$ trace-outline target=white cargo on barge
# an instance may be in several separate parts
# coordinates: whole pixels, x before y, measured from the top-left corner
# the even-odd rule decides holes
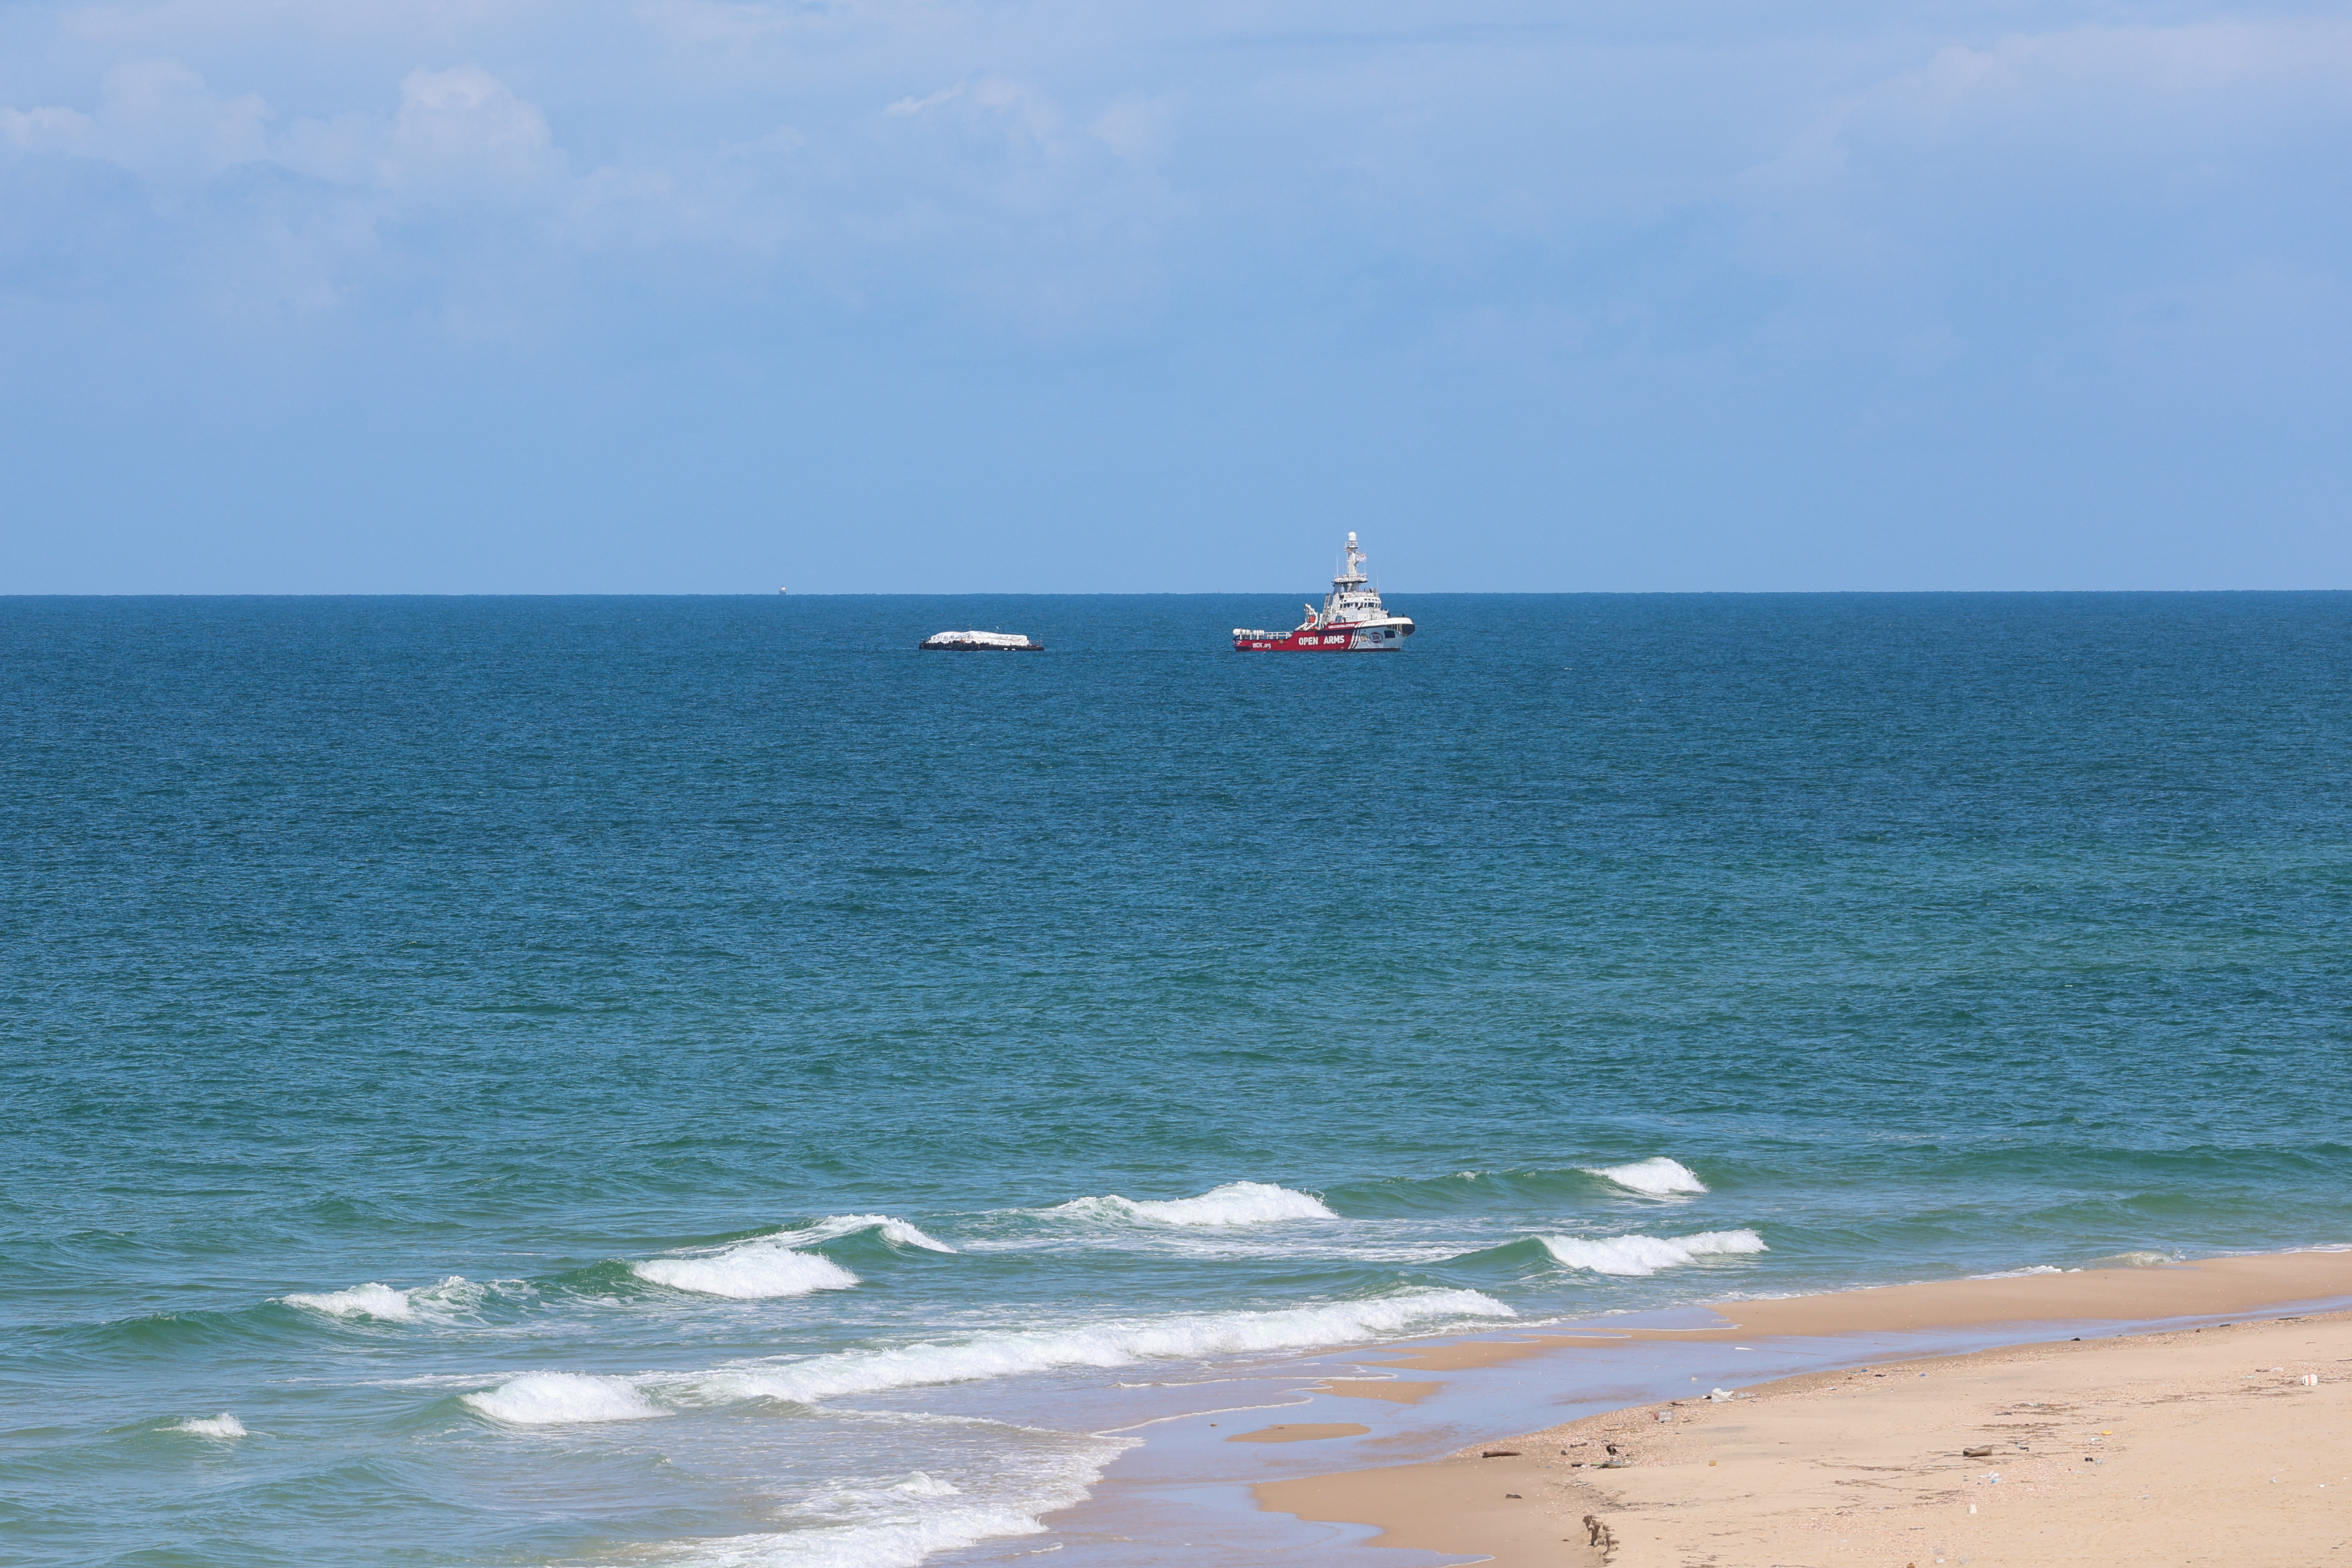
[[[971,630],[942,632],[924,640],[919,648],[930,651],[1043,651],[1044,645],[1024,635]]]

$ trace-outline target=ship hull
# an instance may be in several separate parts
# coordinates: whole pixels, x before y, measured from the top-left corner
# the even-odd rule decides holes
[[[1282,634],[1235,634],[1233,645],[1235,651],[1341,653],[1346,652],[1400,652],[1412,630],[1410,623],[1388,622],[1368,626],[1303,629]]]

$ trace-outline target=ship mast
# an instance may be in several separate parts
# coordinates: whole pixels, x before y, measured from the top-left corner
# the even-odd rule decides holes
[[[1362,562],[1369,559],[1359,548],[1357,533],[1350,531],[1347,537],[1345,550],[1345,570],[1334,580],[1335,590],[1363,583],[1369,580],[1360,570]]]
[[[1359,547],[1357,535],[1351,530],[1347,537],[1342,571],[1334,578],[1331,591],[1321,612],[1318,612],[1309,604],[1309,625],[1319,627],[1329,624],[1339,612],[1343,597],[1352,589],[1360,588],[1369,580],[1361,570],[1361,563],[1368,559]]]

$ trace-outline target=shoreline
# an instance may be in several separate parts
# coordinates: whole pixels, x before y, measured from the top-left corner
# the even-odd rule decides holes
[[[1250,1491],[1262,1511],[1328,1525],[1332,1542],[1493,1561],[1503,1568],[1607,1563],[1612,1568],[1776,1568],[1850,1563],[1918,1568],[1972,1558],[1974,1568],[2036,1563],[2352,1563],[2352,1472],[2336,1493],[2312,1480],[2320,1511],[2288,1531],[2261,1511],[2284,1493],[2245,1499],[2236,1479],[2206,1485],[2201,1432],[2223,1435],[2234,1465],[2301,1464],[2316,1437],[2296,1423],[2317,1418],[2336,1441],[2352,1436],[2352,1251],[2306,1251],[2206,1260],[2175,1265],[1929,1282],[1712,1306],[1717,1321],[1687,1328],[1578,1326],[1557,1333],[1389,1347],[1354,1359],[1399,1378],[1543,1359],[1519,1374],[1570,1385],[1591,1351],[1681,1343],[1757,1356],[1759,1380],[1721,1384],[1736,1399],[1633,1397],[1558,1425],[1473,1444],[1444,1458],[1260,1481]],[[1970,1498],[1957,1431],[2000,1427],[1993,1406],[2035,1398],[2012,1385],[2017,1377],[2055,1379],[2073,1406],[2132,1410],[2136,1462],[2126,1470],[2113,1436],[2060,1433],[2091,1445],[2084,1474],[2200,1500],[2197,1524],[2165,1508],[2165,1545],[2133,1522],[2137,1494],[2121,1503],[2070,1475],[2028,1510],[2016,1468]],[[2287,1377],[2250,1369],[2263,1357],[2321,1382],[2282,1384],[2294,1423],[2241,1422],[2228,1395]],[[1888,1516],[1858,1523],[1837,1502],[1859,1494]],[[2251,1552],[2249,1531],[2292,1541],[2275,1558]],[[2206,1556],[2179,1547],[2182,1531],[2214,1534]],[[1998,1496],[2006,1523],[1962,1510]],[[1606,1471],[1576,1456],[1621,1448]],[[1318,1391],[1350,1402],[1363,1394],[1331,1381]],[[1975,1342],[1953,1353],[1934,1341],[1957,1333]],[[1819,1419],[1822,1401],[1837,1405],[1836,1420]]]

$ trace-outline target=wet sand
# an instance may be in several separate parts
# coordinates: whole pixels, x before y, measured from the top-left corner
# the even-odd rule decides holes
[[[1433,1381],[1382,1380],[1354,1378],[1328,1378],[1310,1385],[1309,1391],[1344,1397],[1372,1398],[1392,1403],[1412,1404],[1417,1403],[1437,1390],[1442,1385]]]
[[[1266,1442],[1271,1443],[1321,1440],[1366,1435],[1370,1428],[1358,1423],[1299,1423],[1281,1424],[1227,1437],[1225,1442]]]
[[[1382,1527],[1374,1543],[1488,1557],[1508,1568],[1602,1563],[1617,1568],[1790,1568],[2149,1564],[2352,1564],[2352,1313],[2296,1312],[2296,1305],[2352,1298],[2352,1253],[2296,1253],[2184,1265],[1931,1284],[1717,1307],[1723,1324],[1639,1337],[1762,1340],[2005,1324],[2024,1340],[2041,1323],[2050,1342],[1782,1378],[1724,1402],[1690,1399],[1618,1409],[1523,1437],[1486,1443],[1444,1460],[1261,1484],[1255,1493],[1266,1510]],[[1571,1333],[1402,1352],[1389,1364],[1438,1370],[1595,1342]],[[2108,1324],[2226,1316],[2233,1323],[2119,1335]]]

